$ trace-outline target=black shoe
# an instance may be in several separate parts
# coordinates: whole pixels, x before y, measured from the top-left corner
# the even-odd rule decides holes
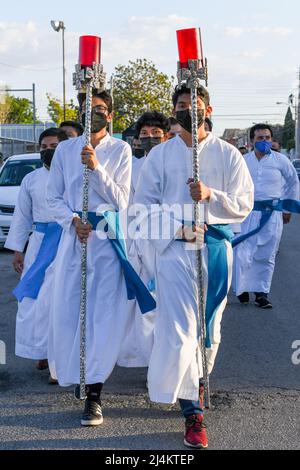
[[[86,398],[84,410],[81,421],[81,425],[86,426],[97,426],[103,423],[103,419],[101,406],[98,402],[87,399]]]
[[[242,293],[242,294],[238,296],[238,298],[241,304],[246,305],[249,303],[250,299],[249,293],[247,292],[246,292]]]
[[[255,304],[259,307],[263,309],[272,309],[273,307],[271,303],[268,299],[267,294],[263,294],[257,293],[256,295]]]

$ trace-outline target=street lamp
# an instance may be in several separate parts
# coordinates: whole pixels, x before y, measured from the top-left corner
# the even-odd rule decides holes
[[[64,36],[65,30],[65,25],[63,21],[52,20],[51,23],[51,27],[52,27],[54,31],[59,32],[61,29],[62,33],[62,40],[63,60],[63,110],[64,120],[66,120],[66,85],[65,87],[66,79],[65,58],[65,34]]]

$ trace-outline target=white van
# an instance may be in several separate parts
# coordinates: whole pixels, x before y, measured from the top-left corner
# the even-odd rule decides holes
[[[4,246],[9,230],[15,206],[18,198],[19,188],[24,177],[31,172],[42,166],[42,162],[39,153],[28,154],[16,155],[8,158],[0,168],[0,248]]]

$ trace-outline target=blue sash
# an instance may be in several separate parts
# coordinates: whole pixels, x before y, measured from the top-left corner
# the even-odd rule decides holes
[[[205,241],[207,245],[208,253],[208,285],[206,303],[206,310],[205,314],[206,318],[206,347],[211,349],[212,343],[213,324],[218,309],[228,294],[228,270],[227,251],[225,241],[231,241],[233,234],[229,226],[219,224],[221,225],[212,225],[208,226],[208,230],[205,235]]]
[[[228,272],[227,251],[225,241],[231,241],[233,234],[228,225],[218,224],[220,225],[209,225],[204,240],[207,246],[208,252],[208,281],[205,316],[206,320],[206,347],[211,349],[212,343],[213,324],[218,309],[227,295],[228,291]]]
[[[258,227],[254,230],[246,234],[240,236],[233,240],[232,243],[233,248],[234,248],[241,243],[247,239],[257,234],[267,223],[270,219],[274,211],[278,211],[280,212],[287,211],[293,213],[300,213],[300,201],[292,200],[267,200],[263,201],[255,201],[253,210],[263,213]]]
[[[107,224],[104,230],[107,234],[112,246],[116,253],[123,270],[127,291],[128,300],[136,299],[141,310],[142,314],[152,311],[156,308],[156,303],[149,291],[128,260],[126,252],[126,247],[119,220],[119,216],[117,212],[107,211],[99,216],[93,212],[88,212],[88,220],[93,227],[93,230],[97,230],[98,225],[104,218]],[[80,217],[82,217],[82,212],[77,212]]]
[[[45,277],[45,273],[47,269],[56,257],[58,247],[62,232],[62,228],[56,222],[46,223],[38,223],[34,223],[34,230],[45,234],[36,258],[34,262],[13,291],[14,295],[20,303],[24,297],[27,297],[33,299],[37,298]]]

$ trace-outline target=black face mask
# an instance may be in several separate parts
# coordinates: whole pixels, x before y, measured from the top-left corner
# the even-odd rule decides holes
[[[142,149],[148,154],[152,148],[161,143],[162,143],[162,138],[160,137],[141,137],[140,140]]]
[[[96,112],[92,111],[91,120],[91,133],[97,133],[107,126],[107,118],[105,114],[103,113]],[[86,119],[86,113],[82,113],[82,123],[83,127],[85,127]]]
[[[52,160],[55,152],[55,149],[47,149],[40,151],[41,159],[44,165],[47,169],[50,169],[51,163]]]
[[[140,159],[138,158],[143,158],[145,155],[145,150],[141,148],[137,148],[133,147],[133,155],[134,157]]]
[[[192,132],[192,124],[191,109],[184,109],[186,110],[177,111],[176,114],[176,119],[178,122],[183,128],[184,129],[191,134]],[[198,120],[198,129],[203,125],[205,118],[205,112],[202,108],[197,110]]]

